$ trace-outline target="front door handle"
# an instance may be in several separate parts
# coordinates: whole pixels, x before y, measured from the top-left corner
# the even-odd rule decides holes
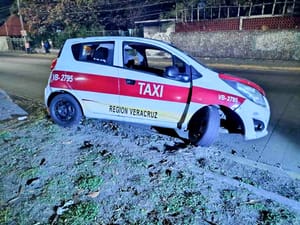
[[[126,84],[130,85],[134,85],[136,81],[135,80],[127,79],[126,80]]]

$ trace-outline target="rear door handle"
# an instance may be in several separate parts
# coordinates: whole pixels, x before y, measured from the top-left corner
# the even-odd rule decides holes
[[[134,85],[136,81],[135,80],[127,79],[126,80],[126,84],[130,85]]]

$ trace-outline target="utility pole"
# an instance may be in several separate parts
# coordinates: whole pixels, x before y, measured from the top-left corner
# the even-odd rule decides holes
[[[19,17],[20,18],[21,30],[20,32],[23,37],[24,43],[24,48],[26,44],[26,35],[27,37],[26,30],[24,28],[23,18],[21,13],[20,6],[20,0],[17,0],[17,4]]]

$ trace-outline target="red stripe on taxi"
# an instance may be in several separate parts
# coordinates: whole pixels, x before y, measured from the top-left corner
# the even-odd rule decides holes
[[[117,94],[119,93],[118,88],[118,78],[91,74],[71,72],[59,71],[53,71],[51,76],[50,87],[67,89],[85,91],[96,92],[110,94]]]
[[[158,100],[170,101],[175,102],[186,103],[188,95],[189,89],[185,87],[182,87],[173,85],[161,84],[152,82],[138,81],[134,81],[134,84],[130,85],[126,82],[130,82],[129,80],[120,78],[120,95],[140,98],[144,98]]]
[[[155,83],[156,82],[150,82],[120,78],[98,75],[81,73],[60,71],[53,71],[51,77],[50,86],[56,88],[85,91],[100,93],[111,94],[132,97],[149,99],[167,101],[182,103],[186,103],[189,92],[189,88],[172,85]],[[218,104],[227,106],[231,108],[236,107],[244,102],[246,100],[241,97],[223,92],[199,87],[193,87],[191,101],[196,103],[205,104]]]
[[[197,103],[205,104],[209,104],[224,105],[230,108],[234,107],[234,108],[242,104],[245,100],[245,98],[244,98],[224,92],[214,90],[198,87],[193,87],[193,92],[191,101]]]

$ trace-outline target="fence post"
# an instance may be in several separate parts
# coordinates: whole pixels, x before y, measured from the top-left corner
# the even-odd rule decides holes
[[[239,2],[238,7],[238,12],[237,17],[240,17],[240,8],[241,6]]]
[[[240,31],[243,30],[243,17],[240,17],[239,22],[239,29]]]
[[[273,6],[272,9],[272,15],[274,15],[276,4],[276,0],[274,0]]]
[[[292,11],[292,15],[294,15],[294,10],[296,2],[296,0],[293,0]]]
[[[284,15],[286,10],[286,6],[287,0],[285,0],[283,9],[282,14],[283,15]]]
[[[229,14],[230,14],[229,6],[227,6],[227,18],[231,17],[230,16]]]
[[[253,3],[252,2],[250,3],[249,16],[251,16]]]

